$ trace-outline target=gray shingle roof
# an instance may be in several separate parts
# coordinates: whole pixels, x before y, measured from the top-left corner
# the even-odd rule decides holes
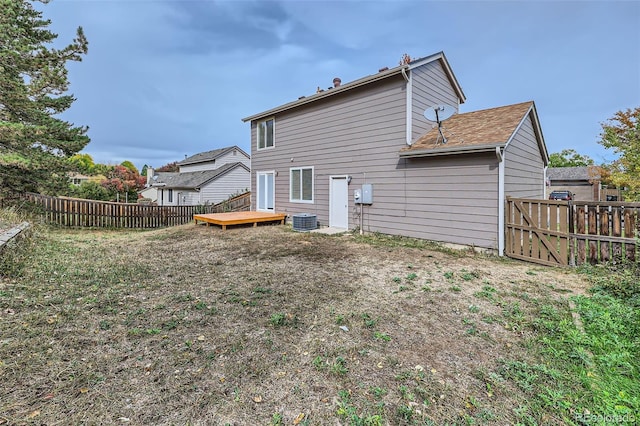
[[[183,188],[192,189],[199,188],[211,181],[238,167],[241,167],[248,171],[250,170],[243,164],[239,162],[234,163],[228,163],[214,170],[198,171],[194,172],[172,173],[158,173],[158,180],[157,178],[151,186],[161,186],[164,188]]]
[[[243,150],[236,146],[232,146],[230,147],[222,148],[205,152],[199,153],[189,157],[177,163],[179,165],[185,165],[198,163],[205,162],[213,160],[234,149],[249,158],[248,154],[243,151]]]
[[[599,174],[596,169],[589,173],[589,166],[584,166],[580,167],[568,167],[548,168],[547,172],[547,176],[549,180],[564,181],[577,181],[595,179],[599,179]]]
[[[164,183],[172,176],[180,174],[177,172],[154,172],[150,185],[153,186],[160,186],[158,185]]]

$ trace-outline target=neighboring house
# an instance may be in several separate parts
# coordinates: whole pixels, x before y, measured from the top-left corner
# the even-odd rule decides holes
[[[622,201],[620,190],[607,188],[601,184],[600,175],[597,167],[593,166],[584,166],[580,167],[570,167],[548,168],[547,173],[547,188],[546,197],[554,190],[570,190],[574,195],[574,200],[583,201]]]
[[[76,173],[70,172],[72,173],[68,173],[68,177],[70,184],[75,186],[79,186],[83,183],[89,181],[91,177],[89,176],[78,173]]]
[[[249,155],[237,146],[223,148],[196,154],[185,159],[177,163],[180,173],[210,170],[216,169],[226,164],[240,162],[248,168],[251,166]]]
[[[156,172],[151,168],[147,168],[147,188],[140,192],[143,197],[148,198],[160,205],[189,205],[214,204],[223,201],[233,194],[244,192],[250,187],[250,156],[237,146],[233,146],[201,153],[191,156],[178,163],[179,172]]]
[[[465,97],[444,54],[441,52],[391,69],[382,69],[377,73],[343,85],[337,84],[332,88],[243,119],[251,122],[252,173],[251,178],[252,208],[256,210],[316,214],[321,225],[407,236],[496,250],[502,255],[504,242],[504,196],[540,198],[544,196],[544,170],[548,163],[548,156],[534,103],[530,102],[456,115],[442,122],[443,141],[435,123],[426,119],[423,114],[426,108],[438,104],[447,104],[457,112]],[[363,205],[354,203],[354,191],[370,189],[362,184],[372,184],[371,204]]]
[[[146,187],[138,192],[142,198],[150,199],[150,202],[157,204],[158,199],[159,189],[161,187],[165,180],[169,178],[170,176],[178,174],[177,172],[156,172],[153,168],[149,167],[147,169],[147,182]]]

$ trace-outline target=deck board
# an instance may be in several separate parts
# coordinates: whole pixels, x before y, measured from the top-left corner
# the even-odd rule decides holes
[[[258,223],[269,222],[279,222],[284,225],[287,214],[283,213],[258,212],[254,211],[241,211],[239,212],[202,214],[194,215],[194,218],[196,225],[200,222],[204,222],[208,226],[212,224],[220,225],[224,231],[228,225],[252,224],[255,228]]]

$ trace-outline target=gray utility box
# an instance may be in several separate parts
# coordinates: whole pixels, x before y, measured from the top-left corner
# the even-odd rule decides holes
[[[355,204],[373,204],[373,188],[372,184],[363,184],[360,193],[360,197],[355,199]]]

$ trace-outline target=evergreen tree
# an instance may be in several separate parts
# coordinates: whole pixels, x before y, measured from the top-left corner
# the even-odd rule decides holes
[[[87,127],[80,127],[56,117],[70,107],[75,99],[72,95],[66,93],[69,85],[66,61],[81,61],[81,55],[88,53],[88,44],[81,27],[77,28],[77,34],[72,43],[61,49],[55,49],[50,45],[58,36],[48,29],[51,21],[42,17],[42,12],[36,10],[29,0],[0,0],[0,196],[29,191],[35,191],[55,194],[68,188],[66,172],[72,167],[69,158],[84,148],[90,140],[86,135]]]

